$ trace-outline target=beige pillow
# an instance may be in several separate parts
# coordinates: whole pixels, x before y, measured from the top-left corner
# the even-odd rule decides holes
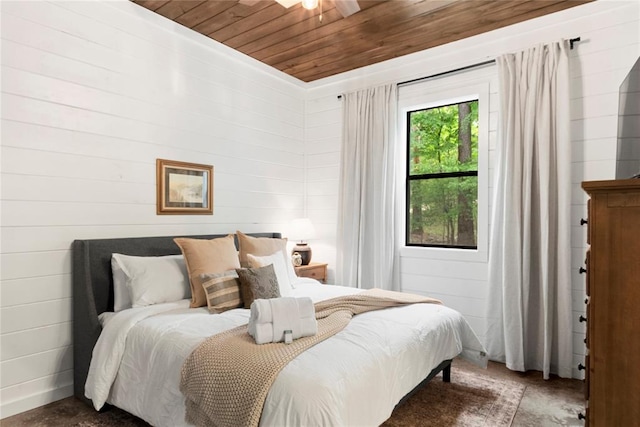
[[[207,302],[200,276],[207,273],[223,273],[229,270],[233,270],[240,267],[234,241],[234,236],[231,234],[225,237],[208,240],[203,239],[175,238],[174,240],[183,253],[189,276],[192,295],[190,307],[192,308],[206,306]]]
[[[237,274],[234,270],[220,274],[202,274],[200,278],[202,282],[202,286],[207,300],[207,305],[210,313],[221,313],[231,309],[243,307],[243,303],[240,292],[240,282]]]
[[[284,258],[289,259],[286,248],[287,243],[287,239],[269,238],[264,237],[260,238],[249,236],[239,231],[236,232],[238,238],[239,250],[239,257],[240,265],[244,268],[251,266],[247,258],[247,254],[251,254],[255,256],[268,256],[273,254],[277,251],[282,251]]]
[[[240,285],[240,290],[245,309],[250,307],[255,299],[264,299],[279,298],[280,296],[277,278],[272,263],[266,266],[255,268],[237,269],[236,271],[239,277]]]

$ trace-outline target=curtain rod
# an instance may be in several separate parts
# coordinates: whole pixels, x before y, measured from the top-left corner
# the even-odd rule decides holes
[[[479,67],[495,63],[495,59],[492,59],[478,63],[465,66],[459,68],[422,77],[418,78],[397,83],[397,87],[413,84],[421,81],[443,76],[456,73],[470,69]]]
[[[438,73],[418,78],[397,83],[397,87],[398,87],[415,83],[434,78],[456,73],[462,71],[490,64],[495,63],[495,59],[482,62],[465,66],[459,68]],[[338,95],[337,98],[341,99],[343,95]]]
[[[447,75],[452,74],[470,69],[479,67],[495,63],[495,59],[493,59],[469,65],[439,73],[410,80],[397,83],[398,87],[415,83],[430,79]],[[575,38],[569,39],[570,49],[573,49],[576,42],[580,42],[580,36]],[[338,95],[337,98],[341,99],[343,95]]]

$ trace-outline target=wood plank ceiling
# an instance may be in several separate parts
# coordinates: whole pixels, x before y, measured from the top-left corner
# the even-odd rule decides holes
[[[312,11],[304,9],[299,3],[287,9],[272,0],[260,0],[251,5],[243,4],[235,0],[131,0],[136,3],[303,81],[308,82],[454,41],[593,1],[587,0],[359,0],[360,11],[346,18],[342,17],[336,8],[333,0],[321,0],[323,14],[320,22],[318,8]]]

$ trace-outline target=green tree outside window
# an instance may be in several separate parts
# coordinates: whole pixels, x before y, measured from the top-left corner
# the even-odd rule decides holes
[[[474,100],[455,104],[408,112],[407,122],[408,126],[407,204],[407,245],[467,248],[477,249],[478,149],[478,101]]]

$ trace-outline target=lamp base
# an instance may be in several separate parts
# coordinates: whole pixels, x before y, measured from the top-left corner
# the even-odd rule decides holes
[[[297,243],[295,247],[293,248],[292,253],[292,254],[296,252],[300,254],[302,261],[301,265],[307,265],[309,264],[311,260],[312,252],[311,248],[309,247],[307,243]]]

